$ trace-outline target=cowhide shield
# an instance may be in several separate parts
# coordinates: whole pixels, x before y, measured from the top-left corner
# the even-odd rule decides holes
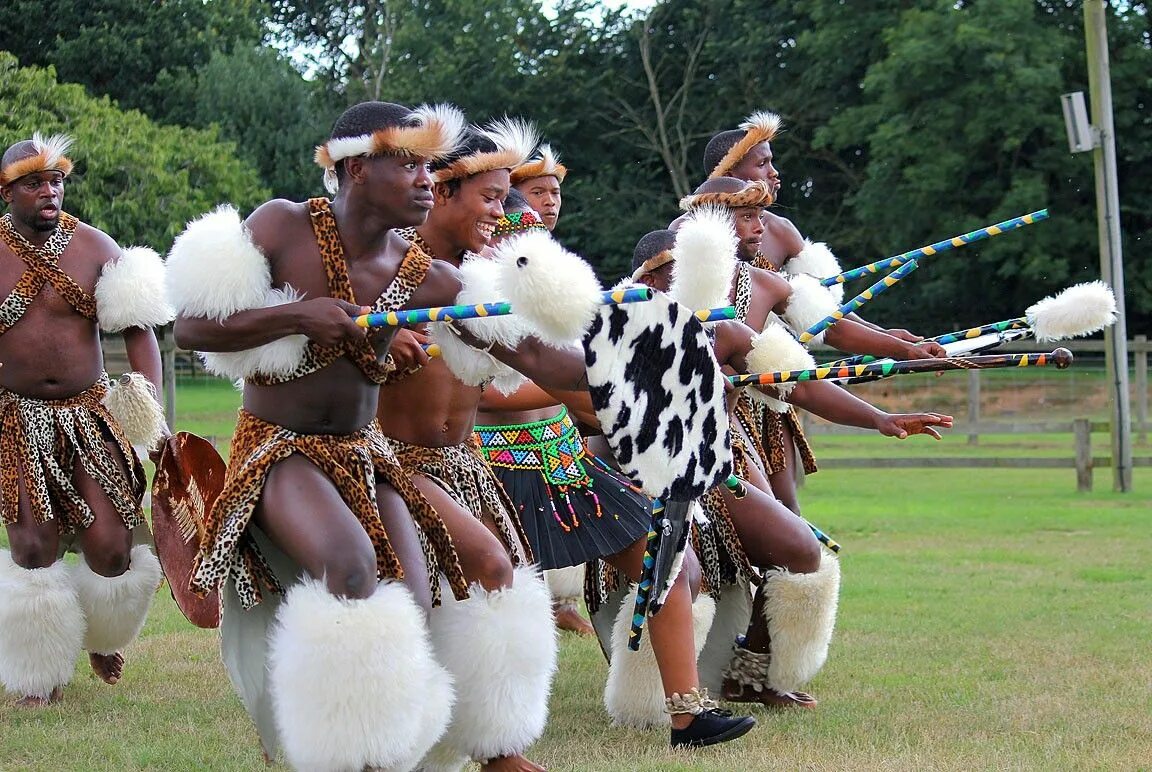
[[[167,439],[162,448],[152,487],[152,522],[157,555],[174,599],[184,616],[196,626],[209,629],[220,627],[220,597],[217,590],[202,598],[190,591],[189,584],[192,570],[200,549],[206,515],[224,487],[226,465],[212,444],[199,436],[186,432],[178,432]]]
[[[724,482],[733,468],[724,394],[723,377],[702,324],[689,311],[659,292],[648,302],[601,307],[583,341],[591,399],[603,431],[616,456],[621,471],[639,484],[648,495],[666,500],[687,501]]]

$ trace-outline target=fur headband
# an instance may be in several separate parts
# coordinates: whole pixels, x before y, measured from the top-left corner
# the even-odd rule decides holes
[[[334,166],[345,158],[359,156],[376,156],[390,154],[426,158],[435,160],[446,157],[458,146],[464,134],[466,123],[463,113],[452,104],[420,105],[409,116],[408,125],[389,127],[359,136],[333,138],[315,148],[314,162],[324,169],[324,185],[329,192],[335,194],[339,188]]]
[[[668,249],[660,252],[647,260],[639,267],[634,271],[631,277],[631,282],[638,282],[645,275],[650,273],[671,262],[675,259],[672,250]]]
[[[72,170],[73,164],[64,154],[72,144],[72,138],[64,134],[53,135],[45,139],[39,132],[35,132],[31,141],[35,154],[21,158],[0,169],[0,185],[8,185],[20,178],[29,174],[45,171],[60,171],[66,178]]]
[[[511,172],[511,184],[515,185],[524,181],[546,176],[555,176],[558,182],[563,183],[568,170],[560,161],[559,155],[555,153],[548,144],[544,144],[539,147],[540,156],[517,167]]]
[[[772,204],[774,200],[773,194],[767,182],[760,180],[750,182],[741,190],[737,192],[713,192],[692,194],[681,199],[680,208],[684,211],[690,211],[705,206],[717,206],[729,208],[756,206],[766,207]]]
[[[745,134],[722,158],[709,175],[709,179],[726,176],[752,148],[763,142],[770,141],[775,137],[782,125],[782,120],[779,115],[766,111],[758,111],[749,116],[740,124],[738,128],[745,130]]]
[[[539,139],[535,127],[525,120],[506,118],[491,122],[482,128],[473,128],[478,134],[492,142],[497,148],[492,151],[479,151],[460,156],[443,168],[435,171],[432,178],[438,183],[472,176],[497,169],[514,169],[524,164],[531,155]]]

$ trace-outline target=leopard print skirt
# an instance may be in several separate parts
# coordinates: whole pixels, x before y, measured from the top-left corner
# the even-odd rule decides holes
[[[191,590],[204,595],[231,578],[243,608],[250,609],[261,601],[263,588],[283,595],[285,582],[295,577],[276,577],[265,560],[248,528],[272,465],[298,452],[325,473],[362,525],[376,550],[378,578],[400,580],[404,572],[382,524],[376,500],[376,483],[383,480],[395,488],[405,502],[416,525],[426,559],[434,605],[440,602],[439,575],[444,574],[456,599],[467,598],[468,591],[455,549],[441,520],[398,463],[391,447],[375,422],[350,435],[301,434],[260,419],[241,409],[231,447],[224,488],[209,512],[205,526],[205,538],[190,582]]]
[[[143,467],[119,425],[102,402],[110,389],[106,376],[80,394],[63,399],[45,400],[24,397],[0,388],[0,514],[5,525],[15,524],[19,516],[19,492],[21,477],[33,517],[40,524],[56,519],[61,534],[75,533],[92,525],[95,514],[75,486],[74,475],[78,468],[93,479],[109,498],[127,529],[133,529],[145,522],[141,506],[146,484]],[[115,445],[124,462],[107,446],[109,441]]]
[[[785,426],[791,431],[805,474],[813,474],[818,470],[814,455],[795,409],[791,408],[785,413],[776,413],[763,403],[753,399],[745,393],[738,398],[732,419],[734,424],[738,423],[750,441],[748,448],[760,458],[760,467],[766,476],[787,470],[790,465],[787,458],[784,432]]]
[[[515,507],[488,463],[471,439],[459,445],[435,448],[413,445],[389,438],[401,466],[410,474],[420,474],[428,478],[447,493],[458,505],[480,520],[490,518],[495,524],[499,536],[514,565],[525,565],[535,561],[527,538],[515,514]]]
[[[708,520],[706,524],[694,522],[692,528],[691,543],[701,565],[702,577],[701,591],[710,593],[719,599],[724,586],[740,583],[759,585],[761,581],[760,572],[751,563],[741,543],[724,497],[726,489],[722,486],[715,486],[698,500]],[[753,461],[750,451],[739,431],[732,431],[733,474],[742,479],[746,479],[749,466]]]

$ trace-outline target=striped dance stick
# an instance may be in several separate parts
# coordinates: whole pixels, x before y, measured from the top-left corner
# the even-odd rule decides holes
[[[925,340],[935,342],[941,345],[946,345],[967,340],[973,340],[982,336],[1008,332],[1021,332],[1021,337],[1031,331],[1031,326],[1026,316],[1012,319],[992,323],[931,337]],[[843,367],[869,363],[877,361],[880,357],[869,355],[857,355],[819,365],[819,367]]]
[[[911,259],[855,297],[842,305],[835,312],[809,327],[806,331],[799,336],[799,343],[805,344],[843,318],[848,314],[857,310],[868,302],[889,289],[918,268],[920,263],[915,259]]]
[[[885,361],[841,367],[818,367],[804,370],[761,373],[750,373],[728,376],[730,382],[736,386],[765,385],[874,376],[886,377],[896,375],[954,370],[963,370],[1052,365],[1059,369],[1065,369],[1073,363],[1072,353],[1067,348],[1057,348],[1051,352],[991,355],[968,357],[957,357],[900,361]]]
[[[836,276],[824,278],[821,283],[826,286],[842,283],[871,274],[876,274],[888,269],[898,267],[916,258],[930,256],[977,241],[985,239],[1047,219],[1049,214],[1046,208],[964,234],[847,271]]]
[[[364,314],[353,318],[357,325],[364,327],[402,326],[434,322],[439,322],[507,315],[514,313],[510,303],[503,302],[481,304],[448,306]],[[603,292],[599,301],[600,305],[609,305],[648,301],[653,297],[653,289],[646,287],[631,287],[626,289]]]
[[[832,539],[820,529],[805,519],[802,518],[817,539],[832,551],[838,553],[841,549],[841,545]],[[734,475],[730,475],[724,484],[735,499],[742,499],[747,493],[747,488],[744,482]]]

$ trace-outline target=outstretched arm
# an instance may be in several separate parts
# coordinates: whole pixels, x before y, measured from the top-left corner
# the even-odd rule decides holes
[[[908,360],[948,356],[943,347],[932,341],[912,343],[856,321],[846,318],[831,326],[825,334],[825,342],[837,349],[854,354],[866,354],[879,357]]]
[[[786,400],[834,423],[876,430],[882,434],[903,439],[912,434],[926,434],[940,440],[940,435],[935,427],[951,428],[953,420],[951,416],[935,413],[889,414],[860,399],[844,389],[828,381],[810,381],[796,384]]]

